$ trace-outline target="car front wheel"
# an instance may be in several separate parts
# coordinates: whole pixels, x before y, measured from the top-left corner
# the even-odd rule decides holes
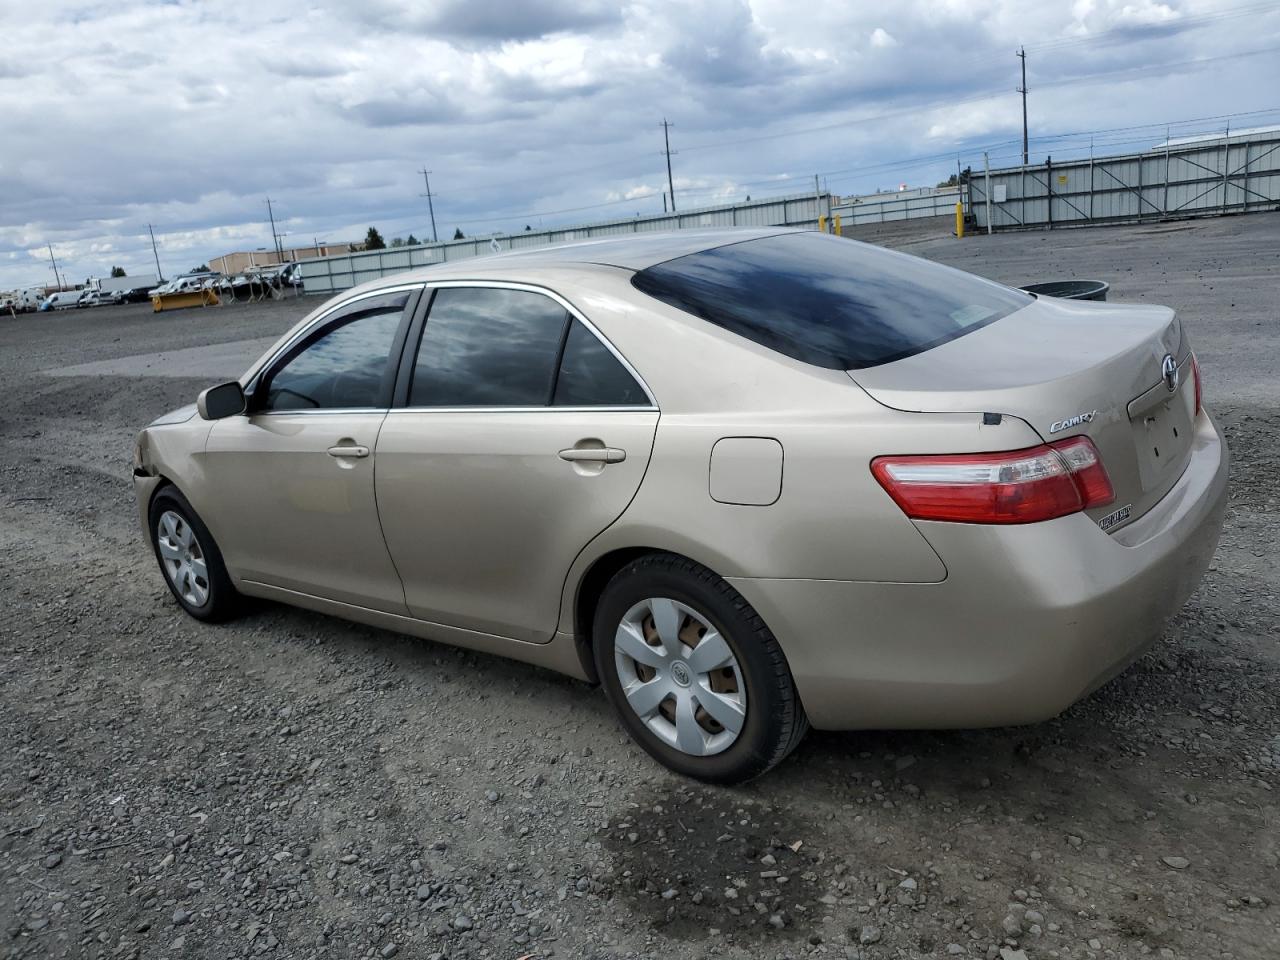
[[[184,610],[197,619],[215,621],[226,619],[239,611],[241,598],[231,582],[219,551],[208,529],[180,492],[167,486],[155,495],[149,511],[149,525],[153,549],[167,585]]]
[[[784,759],[799,742],[809,727],[782,650],[755,610],[722,578],[691,560],[668,554],[651,554],[631,562],[610,580],[597,607],[593,630],[596,665],[601,680],[627,731],[655,758],[678,773],[713,783],[738,783],[763,773]]]

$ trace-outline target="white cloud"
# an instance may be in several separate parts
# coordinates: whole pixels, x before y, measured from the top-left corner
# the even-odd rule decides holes
[[[904,0],[896,5],[812,4],[798,17],[792,0],[716,0],[695,4],[648,0],[532,0],[515,6],[502,0],[373,0],[360,4],[287,0],[258,5],[90,0],[0,1],[7,50],[39,50],[39,56],[4,57],[0,70],[0,288],[48,279],[48,242],[71,277],[101,274],[117,263],[134,273],[154,269],[146,225],[154,223],[166,272],[186,268],[232,249],[271,245],[264,198],[272,197],[286,241],[357,239],[372,222],[387,236],[430,233],[420,168],[430,168],[440,235],[477,232],[660,210],[666,183],[660,119],[670,118],[678,200],[683,208],[727,198],[808,190],[817,172],[839,193],[941,179],[954,169],[954,152],[1004,163],[1020,130],[1015,49],[1027,44],[1032,135],[1125,126],[1273,107],[1280,76],[1277,57],[1229,55],[1280,44],[1280,9],[1235,11],[1234,0],[1078,0],[1057,6],[1012,0]],[[1204,68],[1166,67],[1134,77],[1109,72],[1207,58]]]

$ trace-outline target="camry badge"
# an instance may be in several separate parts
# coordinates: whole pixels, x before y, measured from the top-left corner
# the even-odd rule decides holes
[[[1161,369],[1161,375],[1167,387],[1170,392],[1174,392],[1178,389],[1180,375],[1177,363],[1172,355],[1166,354],[1162,360]]]
[[[1049,434],[1054,434],[1062,431],[1082,424],[1089,423],[1096,417],[1097,409],[1083,413],[1052,423],[1049,429]]]

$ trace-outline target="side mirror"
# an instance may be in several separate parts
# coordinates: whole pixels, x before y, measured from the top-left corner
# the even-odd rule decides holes
[[[197,409],[200,416],[207,420],[215,420],[237,415],[245,411],[246,401],[242,386],[237,380],[204,389],[197,398]]]

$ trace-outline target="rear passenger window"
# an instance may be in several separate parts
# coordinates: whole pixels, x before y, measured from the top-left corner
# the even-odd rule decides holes
[[[426,407],[506,406],[546,406],[551,398],[557,359],[568,316],[566,309],[549,297],[531,291],[490,288],[439,288],[431,305],[419,347],[410,388],[409,406]]]
[[[637,382],[613,353],[581,323],[574,320],[566,341],[553,401],[556,406],[617,406],[646,405],[650,402]]]

